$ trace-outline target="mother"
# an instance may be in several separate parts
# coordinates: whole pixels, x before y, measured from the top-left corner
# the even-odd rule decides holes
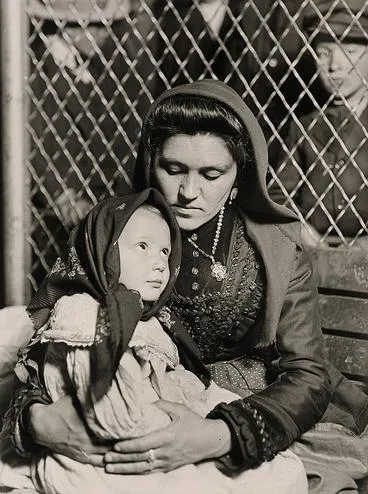
[[[289,446],[322,419],[339,424],[339,430],[349,427],[362,454],[366,459],[367,440],[357,438],[368,422],[368,397],[352,386],[334,368],[327,371],[321,352],[321,336],[316,293],[310,266],[300,244],[298,221],[290,211],[271,202],[266,189],[267,150],[264,138],[257,121],[238,95],[222,82],[204,80],[166,91],[152,106],[144,123],[133,185],[138,191],[152,184],[161,190],[176,215],[183,237],[183,263],[170,306],[183,320],[217,382],[239,392],[247,386],[257,390],[254,394],[231,404],[220,404],[204,420],[179,404],[160,402],[160,406],[171,414],[173,421],[170,427],[141,438],[119,442],[106,454],[106,446],[93,445],[68,398],[47,407],[49,401],[36,377],[32,389],[21,389],[9,416],[13,420],[14,441],[20,453],[31,453],[36,443],[98,465],[104,462],[109,473],[145,472],[148,450],[155,449],[154,469],[166,471],[207,458],[217,458],[218,467],[228,475],[233,475],[262,463]],[[330,480],[339,475],[331,465],[324,471],[322,456],[315,462],[305,440],[301,447],[308,469],[312,464],[314,479],[320,476],[320,492],[332,493],[343,487],[321,489],[324,475],[330,474]],[[363,464],[355,478],[366,476],[368,466]]]

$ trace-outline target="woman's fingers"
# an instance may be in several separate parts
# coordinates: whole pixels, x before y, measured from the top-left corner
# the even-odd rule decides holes
[[[124,463],[108,464],[105,466],[105,470],[107,473],[118,474],[123,474],[128,475],[133,474],[146,474],[150,473],[154,470],[155,473],[159,471],[164,471],[163,467],[157,462],[152,468],[146,461],[142,462]]]
[[[104,455],[102,454],[92,454],[88,455],[88,461],[85,462],[88,463],[96,467],[103,467],[105,466]]]
[[[117,463],[121,462],[128,463],[135,462],[133,463],[140,462],[147,462],[148,456],[147,450],[143,453],[120,453],[111,451],[104,456],[109,458],[108,459],[109,463]]]
[[[164,470],[165,466],[165,462],[160,459],[158,450],[151,449],[147,452],[138,454],[124,454],[111,452],[110,454],[111,462],[106,464],[105,469],[107,473],[122,474],[140,474],[149,473],[154,470],[155,472]]]
[[[171,419],[171,424],[150,434],[138,438],[119,441],[114,445],[113,450],[120,453],[144,453],[151,449],[157,449],[171,442],[173,438],[173,431],[172,427],[176,421],[180,418],[180,416],[186,412],[187,408],[183,405],[163,400],[159,400],[154,404],[169,415]]]
[[[145,453],[151,449],[157,449],[165,444],[170,441],[171,435],[170,431],[165,428],[158,431],[142,437],[118,442],[114,445],[113,449],[105,455],[106,461],[110,461],[106,458],[113,452],[124,453]]]

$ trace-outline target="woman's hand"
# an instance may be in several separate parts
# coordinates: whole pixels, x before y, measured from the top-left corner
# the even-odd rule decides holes
[[[73,405],[71,397],[67,396],[50,405],[38,404],[32,404],[29,410],[29,430],[34,442],[46,447],[56,453],[60,453],[69,457],[82,463],[88,463],[97,466],[103,466],[103,455],[111,448],[112,444],[98,445],[94,443],[84,424]]]
[[[201,460],[222,456],[230,451],[231,445],[231,435],[228,426],[221,420],[204,419],[183,405],[162,400],[154,403],[169,415],[172,421],[169,426],[142,437],[117,442],[112,450],[105,455],[105,469],[107,473],[122,474],[137,474],[161,471],[166,472],[187,464],[195,463]]]

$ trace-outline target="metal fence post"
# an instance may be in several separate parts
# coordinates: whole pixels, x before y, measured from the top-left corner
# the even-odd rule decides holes
[[[28,223],[25,204],[26,200],[26,140],[25,129],[26,109],[25,80],[27,67],[26,54],[26,44],[27,22],[24,0],[1,0],[0,4],[1,12],[1,69],[2,101],[2,126],[3,144],[2,148],[3,172],[3,185],[2,202],[4,222],[4,261],[5,293],[4,299],[6,305],[15,305],[25,303],[26,293],[26,276],[27,252],[25,239]]]

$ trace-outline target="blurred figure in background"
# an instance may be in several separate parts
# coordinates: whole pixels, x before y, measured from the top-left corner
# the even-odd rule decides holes
[[[290,195],[289,201],[295,204],[306,220],[303,230],[303,240],[306,246],[326,245],[326,235],[336,235],[337,239],[353,237],[355,246],[368,249],[368,132],[368,4],[363,0],[350,0],[335,2],[318,0],[304,17],[304,27],[309,36],[315,52],[319,77],[329,97],[321,112],[315,111],[292,123],[286,145],[291,154],[286,157],[278,172],[278,177],[282,186],[275,184],[270,191],[273,199],[279,202],[286,202],[285,195]]]
[[[159,68],[155,95],[160,94],[164,88],[207,77],[216,78],[227,83],[241,95],[257,116],[268,141],[269,147],[270,165],[276,166],[281,143],[287,133],[289,107],[298,100],[298,112],[310,111],[311,105],[309,98],[302,98],[303,87],[299,80],[309,81],[313,72],[313,60],[303,48],[304,43],[299,34],[303,15],[303,2],[299,0],[175,0],[168,3],[156,0],[153,10],[163,32],[157,34],[157,57]],[[298,57],[302,57],[301,63],[295,64]]]
[[[129,16],[131,5],[129,0],[78,0],[71,3],[67,0],[29,0],[28,11],[32,24],[30,39],[30,54],[31,66],[28,87],[30,102],[29,128],[31,143],[29,166],[32,180],[31,198],[34,217],[32,235],[34,288],[41,281],[59,253],[59,248],[67,239],[68,230],[88,211],[96,200],[112,194],[127,191],[130,187],[129,167],[133,164],[126,157],[131,156],[140,126],[133,104],[140,87],[131,70],[139,49],[137,37],[132,36],[132,22]],[[120,114],[116,115],[111,110],[118,98]],[[114,73],[118,57],[118,73]]]

